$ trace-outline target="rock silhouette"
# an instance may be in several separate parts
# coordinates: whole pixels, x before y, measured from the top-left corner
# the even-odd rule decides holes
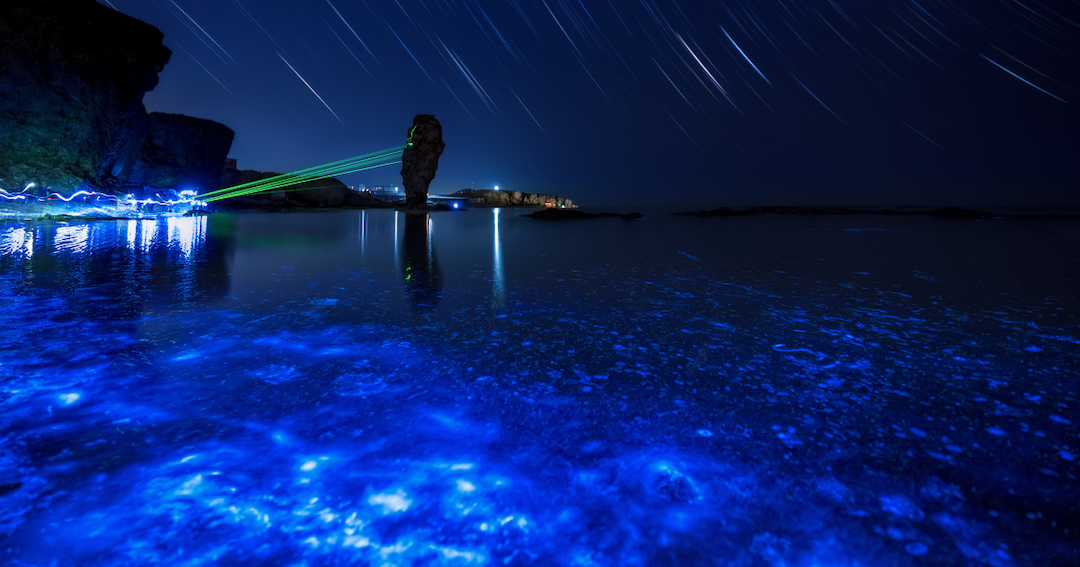
[[[0,9],[0,188],[19,190],[34,182],[31,192],[42,197],[54,191],[66,192],[83,186],[112,193],[133,185],[159,188],[217,190],[221,168],[233,141],[233,131],[219,123],[184,116],[154,113],[147,115],[142,97],[158,84],[158,75],[172,56],[159,29],[90,0],[1,0]]]
[[[446,145],[442,142],[442,130],[440,124],[433,115],[418,115],[414,118],[413,125],[408,132],[408,141],[402,155],[402,167],[401,172],[406,199],[405,203],[406,209],[419,210],[426,208],[429,184],[435,177],[439,159]]]
[[[220,188],[222,166],[231,147],[234,136],[233,130],[217,122],[176,114],[155,113],[149,115],[150,122],[149,133],[138,158],[125,176],[128,183],[164,188],[188,189],[205,192]]]
[[[41,186],[52,185],[59,189],[74,187],[84,182],[100,187],[115,187],[124,170],[136,159],[146,139],[149,123],[142,101],[143,95],[158,84],[158,74],[172,55],[162,43],[163,34],[154,27],[89,0],[5,0],[0,3],[0,117],[0,178],[4,187],[14,188],[33,182]]]

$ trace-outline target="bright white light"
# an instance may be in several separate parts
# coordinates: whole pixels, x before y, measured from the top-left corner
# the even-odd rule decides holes
[[[370,545],[370,541],[368,538],[357,535],[348,535],[344,540],[344,545],[352,547],[361,548],[365,547]]]
[[[148,219],[140,221],[141,238],[140,249],[145,252],[149,251],[156,235],[157,227],[157,221]]]
[[[476,487],[471,482],[464,480],[457,480],[457,489],[461,492],[470,492],[474,491]]]
[[[189,495],[193,494],[196,488],[202,483],[203,479],[202,475],[200,474],[195,476],[183,484],[180,489],[176,491],[176,495]]]
[[[54,244],[57,251],[85,252],[88,246],[90,227],[87,225],[79,226],[61,226],[56,228]]]
[[[374,505],[382,505],[384,515],[393,512],[401,512],[407,510],[413,501],[406,498],[406,493],[399,489],[394,494],[375,494],[368,498],[368,503]]]
[[[32,256],[33,250],[33,233],[22,227],[17,227],[4,232],[0,234],[0,255],[20,255],[28,257]]]
[[[313,470],[317,467],[317,463],[314,461],[307,461],[299,468],[303,471],[309,471]]]
[[[178,248],[184,256],[191,256],[196,246],[201,245],[205,237],[206,223],[206,216],[198,217],[170,217],[166,220],[169,246]]]
[[[476,552],[462,551],[447,547],[438,548],[443,556],[448,559],[452,559],[459,558],[463,559],[467,562],[479,561],[481,558]]]
[[[138,222],[134,220],[127,221],[125,234],[126,234],[128,248],[134,251],[136,248],[136,237]]]
[[[65,394],[61,394],[57,397],[66,405],[70,405],[78,401],[82,396],[78,393],[69,393]]]
[[[496,185],[494,186],[494,190],[498,191],[500,186]]]

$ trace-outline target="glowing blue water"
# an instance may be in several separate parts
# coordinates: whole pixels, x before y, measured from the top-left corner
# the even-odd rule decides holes
[[[1077,388],[1080,372],[1080,226],[1063,221],[964,221],[886,217],[599,220],[568,224],[535,222],[504,208],[406,217],[392,211],[194,217],[153,220],[0,224],[0,554],[10,565],[707,565],[832,566],[879,565],[1080,565]]]

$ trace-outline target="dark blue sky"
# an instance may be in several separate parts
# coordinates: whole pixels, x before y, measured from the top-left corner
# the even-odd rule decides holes
[[[242,168],[285,172],[401,145],[415,113],[433,113],[442,123],[447,146],[431,191],[444,194],[469,186],[555,193],[589,205],[641,204],[658,201],[683,206],[766,204],[1080,204],[1080,3],[1075,0],[276,0],[100,0],[163,31],[174,56],[145,100],[148,110],[181,113],[220,121],[237,131],[231,154]],[[342,177],[346,183],[399,183],[398,166]]]

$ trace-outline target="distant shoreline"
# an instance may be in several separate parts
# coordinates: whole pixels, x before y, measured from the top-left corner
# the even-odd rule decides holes
[[[1002,218],[1025,219],[1080,219],[1080,214],[1064,213],[1042,213],[1026,214],[987,212],[957,207],[899,209],[893,208],[871,208],[776,206],[758,206],[741,208],[722,207],[717,209],[679,212],[671,212],[670,215],[700,217],[736,217],[774,214],[779,215],[812,216],[837,215],[924,216],[952,219],[985,219]]]

